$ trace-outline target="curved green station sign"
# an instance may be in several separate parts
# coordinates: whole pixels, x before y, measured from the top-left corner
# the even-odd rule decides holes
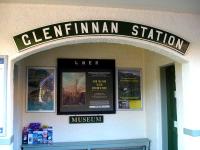
[[[116,36],[132,38],[148,41],[162,45],[171,49],[183,55],[184,55],[189,45],[189,42],[175,35],[165,31],[159,29],[144,25],[135,23],[119,21],[111,20],[88,20],[84,21],[79,21],[65,22],[46,26],[31,30],[21,34],[14,36],[14,40],[17,46],[19,51],[22,51],[33,46],[49,41],[76,36]]]

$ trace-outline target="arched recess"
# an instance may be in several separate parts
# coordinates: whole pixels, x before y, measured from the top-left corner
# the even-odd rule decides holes
[[[163,55],[181,64],[187,62],[187,60],[183,56],[176,52],[170,49],[154,43],[149,42],[136,39],[124,38],[124,37],[104,36],[86,36],[84,37],[76,37],[64,39],[53,41],[39,45],[35,47],[33,47],[22,52],[17,53],[17,54],[12,56],[9,60],[9,73],[10,77],[8,78],[9,80],[9,88],[10,102],[13,103],[14,99],[14,87],[13,81],[14,73],[14,65],[16,62],[21,60],[27,57],[40,52],[50,50],[50,49],[62,46],[72,45],[76,44],[93,43],[102,43],[117,44],[121,44],[133,46],[146,49],[147,50]],[[157,146],[156,144],[156,149],[160,149],[159,145],[161,145],[162,144],[158,144]],[[159,126],[161,126],[161,121],[160,120],[159,125]],[[162,133],[158,133],[157,137],[158,136]]]

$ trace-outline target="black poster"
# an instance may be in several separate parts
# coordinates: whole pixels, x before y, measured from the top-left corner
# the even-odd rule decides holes
[[[58,59],[57,66],[57,76],[58,82],[57,87],[57,102],[58,100],[57,109],[57,114],[96,114],[111,113],[115,113],[115,60],[105,59]]]

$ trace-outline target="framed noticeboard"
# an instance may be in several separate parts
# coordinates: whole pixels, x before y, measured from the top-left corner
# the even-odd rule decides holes
[[[7,85],[6,87],[7,83],[7,56],[4,56],[0,55],[0,92],[1,90],[0,95],[0,137],[2,136],[6,136],[6,101]]]
[[[115,113],[115,60],[109,59],[58,59],[57,62],[57,115],[68,114],[98,114]]]
[[[123,109],[127,110],[136,109],[141,109],[142,107],[141,89],[141,69],[139,68],[121,68],[123,69],[118,69],[118,109]]]
[[[27,67],[27,87],[26,98],[26,111],[29,112],[55,112],[55,71],[55,67]]]

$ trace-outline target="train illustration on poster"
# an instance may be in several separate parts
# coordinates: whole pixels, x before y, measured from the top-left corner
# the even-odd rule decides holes
[[[54,112],[55,110],[55,68],[53,67],[28,67],[27,70],[27,112]]]

